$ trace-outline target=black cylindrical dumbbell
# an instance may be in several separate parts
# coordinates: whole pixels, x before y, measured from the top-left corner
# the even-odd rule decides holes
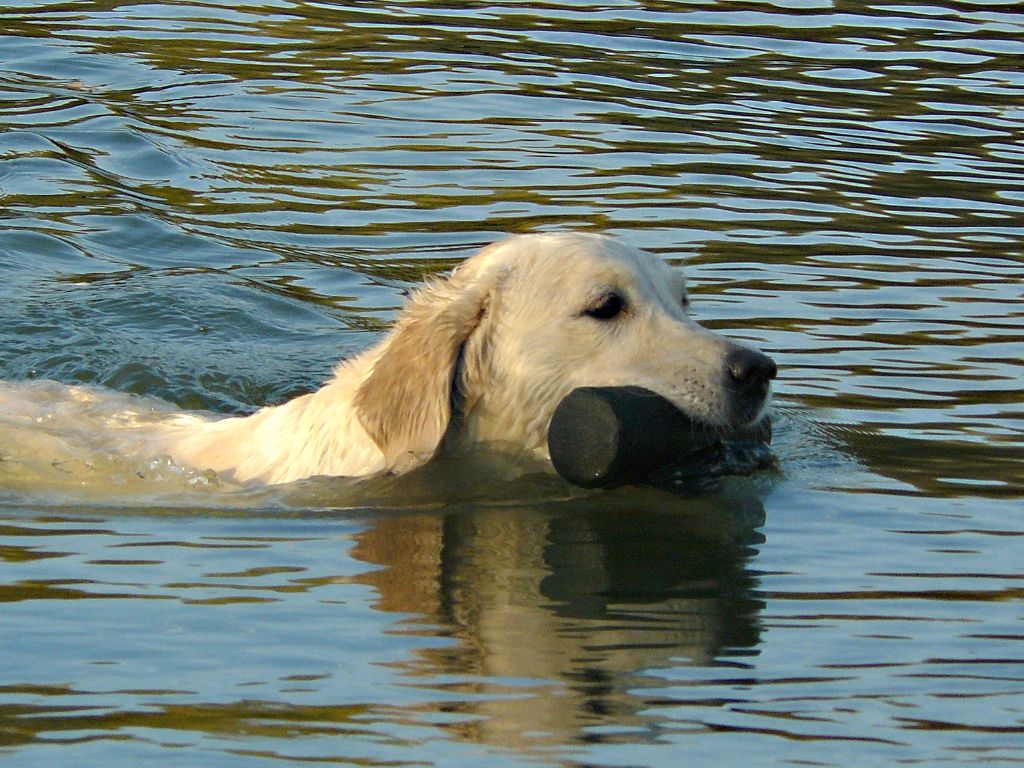
[[[724,438],[720,432],[694,420],[666,399],[649,390],[631,387],[582,387],[574,390],[556,407],[548,431],[549,454],[557,472],[575,485],[591,488],[648,483],[674,485],[686,479],[688,473],[719,475],[765,468],[772,460],[768,444],[771,439],[771,422],[767,417]]]
[[[642,482],[660,469],[684,456],[712,447],[719,442],[718,434],[696,422],[663,397],[641,387],[582,387],[574,390],[556,407],[548,431],[549,452],[555,469],[570,482],[583,487],[606,487]]]

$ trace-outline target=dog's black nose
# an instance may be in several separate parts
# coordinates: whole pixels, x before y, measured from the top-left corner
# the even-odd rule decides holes
[[[755,350],[744,347],[737,347],[726,356],[725,366],[732,384],[742,391],[748,391],[767,386],[768,382],[777,376],[777,364],[768,356]]]

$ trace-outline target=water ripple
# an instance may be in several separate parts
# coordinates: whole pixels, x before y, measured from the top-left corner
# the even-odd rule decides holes
[[[775,423],[780,474],[740,483],[731,496],[665,505],[636,491],[549,503],[548,486],[529,486],[516,507],[480,503],[481,489],[466,479],[469,502],[434,513],[418,488],[309,486],[215,503],[182,493],[166,508],[80,511],[84,490],[70,486],[58,510],[9,462],[0,503],[0,600],[5,600],[0,726],[16,759],[111,757],[136,762],[186,748],[191,758],[478,765],[482,748],[496,763],[674,764],[684,752],[695,764],[804,762],[850,765],[1017,760],[1021,745],[1019,509],[1024,431],[1022,275],[1024,222],[1024,17],[1017,2],[858,3],[820,0],[686,4],[651,1],[343,4],[301,1],[82,4],[17,1],[0,10],[0,371],[3,379],[52,378],[164,397],[184,406],[241,412],[316,385],[337,359],[364,347],[390,322],[404,290],[506,232],[566,227],[609,231],[689,266],[698,320],[769,350],[781,364]],[[366,510],[384,499],[403,511]]]

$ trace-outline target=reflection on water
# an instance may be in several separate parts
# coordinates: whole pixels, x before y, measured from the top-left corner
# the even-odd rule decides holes
[[[140,739],[139,732],[162,733],[157,742],[195,742],[226,737],[273,741],[311,738],[334,750],[347,737],[374,735],[393,742],[388,723],[397,718],[428,727],[425,702],[440,703],[447,736],[519,750],[578,743],[613,717],[626,728],[651,729],[659,719],[643,711],[654,682],[642,673],[685,664],[745,664],[757,650],[759,602],[746,564],[765,518],[754,489],[740,484],[720,497],[685,501],[653,492],[634,501],[623,495],[534,507],[469,506],[446,513],[384,513],[353,520],[306,516],[298,522],[233,514],[226,518],[156,520],[122,514],[109,519],[8,518],[0,528],[2,569],[16,575],[19,564],[38,563],[35,576],[0,587],[12,673],[0,691],[13,704],[0,713],[7,747],[60,741]],[[27,658],[65,643],[35,622],[47,616],[47,626],[79,625],[86,639],[79,658],[58,655],[46,670],[30,673]],[[374,676],[418,692],[394,697],[371,689]],[[310,598],[320,617],[305,616],[298,634],[287,618]],[[197,652],[192,639],[201,627],[204,649],[232,649],[227,657]],[[390,637],[407,638],[397,656],[378,646]],[[146,688],[122,684],[148,668]],[[71,560],[80,578],[59,578]],[[366,673],[366,664],[383,665],[381,674]],[[62,682],[73,668],[78,685]],[[70,606],[99,602],[95,611]]]
[[[451,679],[448,690],[493,695],[460,704],[458,711],[474,718],[461,729],[474,741],[521,748],[531,743],[568,744],[582,739],[588,728],[601,726],[611,714],[622,727],[649,728],[643,701],[632,692],[642,671],[690,663],[705,664],[753,653],[758,640],[756,613],[759,603],[751,594],[752,579],[744,567],[758,514],[703,505],[698,511],[638,513],[618,505],[593,514],[584,510],[554,515],[542,509],[484,509],[446,515],[400,516],[384,521],[357,536],[353,556],[385,567],[361,577],[379,593],[378,610],[416,615],[411,631],[422,631],[421,622],[440,627],[458,641],[456,646],[430,649],[400,666],[403,673],[428,686],[440,677]]]
[[[960,1],[876,5],[835,0],[668,3],[307,2],[74,4],[5,2],[0,15],[0,379],[88,383],[223,412],[247,411],[311,388],[390,323],[404,290],[506,232],[569,227],[608,231],[687,265],[698,320],[768,350],[781,365],[775,419],[780,474],[734,482],[716,496],[675,499],[633,489],[591,495],[495,457],[451,464],[436,475],[358,485],[317,480],[268,493],[192,487],[169,467],[127,467],[70,448],[63,469],[0,423],[0,752],[18,764],[138,764],[149,759],[214,765],[323,760],[360,764],[511,765],[527,762],[612,765],[811,763],[838,765],[1016,762],[1022,749],[1020,528],[1024,409],[1020,371],[1024,197],[1024,16],[1016,3]],[[88,474],[103,476],[102,494],[80,484]]]

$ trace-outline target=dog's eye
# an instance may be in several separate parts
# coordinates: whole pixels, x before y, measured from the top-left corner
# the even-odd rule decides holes
[[[609,293],[601,298],[596,304],[585,310],[584,314],[595,319],[602,320],[609,320],[614,318],[620,314],[625,306],[625,301],[623,297],[616,293]]]

